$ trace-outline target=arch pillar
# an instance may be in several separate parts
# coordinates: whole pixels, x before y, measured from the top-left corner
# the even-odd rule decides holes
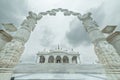
[[[72,56],[69,56],[69,63],[72,64]]]
[[[49,56],[44,56],[45,58],[45,63],[48,63]]]
[[[79,64],[81,63],[80,58],[80,56],[77,56],[78,65]]]
[[[61,55],[60,54],[61,59],[61,63],[63,63],[63,57],[65,56]]]
[[[13,72],[13,70],[12,70],[16,65],[19,61],[20,57],[23,52],[25,47],[24,46],[25,44],[28,40],[30,36],[32,30],[34,30],[35,26],[35,25],[37,22],[38,18],[37,14],[33,13],[34,12],[29,12],[29,14],[26,19],[25,19],[21,25],[22,26],[18,29],[13,37],[12,41],[7,43],[6,44],[2,50],[0,52],[0,80],[10,80],[11,76]],[[7,73],[6,71],[7,69]],[[3,72],[4,71],[6,72]]]
[[[120,80],[120,77],[119,72],[117,75],[116,69],[120,69],[118,65],[120,65],[120,58],[118,54],[112,45],[107,42],[106,39],[106,38],[103,34],[98,28],[99,27],[95,21],[91,18],[91,13],[87,13],[80,17],[78,17],[82,22],[84,26],[84,27],[88,33],[90,38],[94,45],[96,54],[98,57],[101,63],[103,64],[106,71],[106,75],[108,76],[108,80]],[[109,70],[110,69],[112,70]]]

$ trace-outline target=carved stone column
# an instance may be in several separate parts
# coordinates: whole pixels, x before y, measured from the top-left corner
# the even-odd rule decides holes
[[[48,63],[49,56],[47,55],[43,57],[45,57],[45,63]]]
[[[4,71],[10,69],[11,71],[14,67],[19,61],[20,57],[24,50],[24,46],[25,44],[28,40],[30,36],[31,32],[34,28],[36,23],[37,23],[37,15],[35,13],[29,12],[29,15],[23,22],[20,29],[17,30],[16,33],[13,38],[11,42],[7,43],[1,51],[0,54],[0,78],[1,78],[0,80],[10,80],[12,73],[12,71],[5,73],[4,74],[3,69]]]
[[[107,42],[105,37],[102,32],[98,29],[98,25],[96,23],[91,17],[91,13],[88,13],[84,15],[80,17],[81,16],[77,17],[81,20],[82,20],[82,22],[85,28],[89,35],[89,36],[93,43],[95,47],[95,50],[96,54],[98,57],[101,63],[103,64],[106,71],[107,77],[108,75],[108,80],[120,80],[120,76],[119,74],[120,72],[118,70],[120,69],[119,64],[120,66],[120,58],[118,54],[112,45]]]
[[[67,57],[69,57],[69,63],[72,64],[72,56],[71,55]]]

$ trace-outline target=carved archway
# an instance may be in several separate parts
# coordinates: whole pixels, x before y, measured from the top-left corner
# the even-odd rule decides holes
[[[57,16],[55,15],[59,12],[61,12],[65,15],[63,16],[76,16],[80,19],[81,18],[81,14],[80,13],[71,11],[67,9],[57,8],[59,9],[54,9],[44,12],[40,12],[37,17],[37,20],[39,20],[44,16],[48,15],[53,16]],[[33,12],[28,12],[31,14]],[[35,13],[33,16],[35,17]]]
[[[13,68],[19,61],[20,57],[24,50],[24,46],[25,44],[28,40],[30,36],[32,30],[33,31],[35,27],[35,24],[37,24],[37,21],[41,19],[42,17],[47,15],[48,13],[51,16],[55,16],[57,12],[64,12],[62,13],[66,16],[68,16],[72,15],[77,17],[83,23],[84,27],[88,33],[91,40],[94,44],[97,55],[99,59],[102,64],[105,64],[104,68],[106,69],[106,73],[108,73],[108,80],[120,80],[119,75],[115,74],[109,75],[110,71],[107,70],[107,68],[112,68],[113,70],[118,69],[119,69],[119,67],[115,68],[113,64],[118,65],[116,64],[120,64],[120,58],[118,54],[112,45],[111,45],[106,41],[106,37],[103,34],[98,28],[99,27],[96,23],[91,16],[91,13],[89,13],[82,15],[79,13],[67,10],[68,9],[57,8],[59,9],[53,9],[49,11],[43,12],[41,12],[37,15],[36,13],[30,12],[26,19],[25,19],[21,25],[21,27],[17,30],[15,35],[14,36],[13,40],[5,45],[4,47],[0,52],[0,64],[1,68]],[[102,54],[101,58],[100,56],[99,58],[99,54]],[[0,79],[5,80],[7,80],[5,79],[1,78]],[[7,79],[8,80],[10,80],[11,79]],[[7,52],[8,54],[5,53]]]

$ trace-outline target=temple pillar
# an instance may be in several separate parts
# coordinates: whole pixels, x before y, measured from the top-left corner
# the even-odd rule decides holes
[[[120,58],[118,54],[112,45],[107,42],[106,39],[106,38],[103,34],[98,28],[99,27],[96,23],[91,17],[91,13],[88,13],[82,16],[79,16],[78,19],[80,19],[82,22],[85,28],[88,33],[91,40],[93,42],[96,54],[97,55],[99,59],[101,64],[103,64],[103,65],[105,69],[107,77],[108,75],[108,80],[120,80],[120,76],[119,74],[120,72],[118,71],[120,68],[118,65],[120,65]]]
[[[80,58],[80,56],[77,56],[77,61],[79,65],[81,63]]]
[[[35,25],[37,22],[38,17],[35,13],[31,12],[29,12],[29,16],[25,19],[21,25],[20,29],[18,29],[13,37],[13,38],[10,42],[6,43],[6,44],[2,50],[0,52],[0,80],[10,80],[10,79],[12,75],[13,70],[12,70],[16,65],[18,63],[22,53],[23,53],[24,49],[24,46],[25,44],[28,40],[30,36],[32,30],[34,30],[35,26]],[[6,70],[7,70],[9,71],[6,72],[2,72]]]
[[[0,80],[10,80],[13,72],[13,69],[11,68],[0,68]]]
[[[45,55],[47,56],[43,56],[45,57],[45,63],[48,63],[49,56]]]
[[[69,63],[72,64],[72,56],[68,56],[69,58]]]

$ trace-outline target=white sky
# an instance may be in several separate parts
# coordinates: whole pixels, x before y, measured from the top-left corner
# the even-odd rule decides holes
[[[50,9],[57,8],[64,8],[69,9],[75,11],[80,11],[82,13],[86,13],[84,12],[90,9],[90,8],[94,8],[99,6],[104,0],[74,0],[76,1],[70,0],[63,0],[65,1],[61,0],[51,0],[53,1],[49,0],[35,0],[37,1],[32,0],[28,0],[28,3],[29,9],[35,12],[45,11]]]

